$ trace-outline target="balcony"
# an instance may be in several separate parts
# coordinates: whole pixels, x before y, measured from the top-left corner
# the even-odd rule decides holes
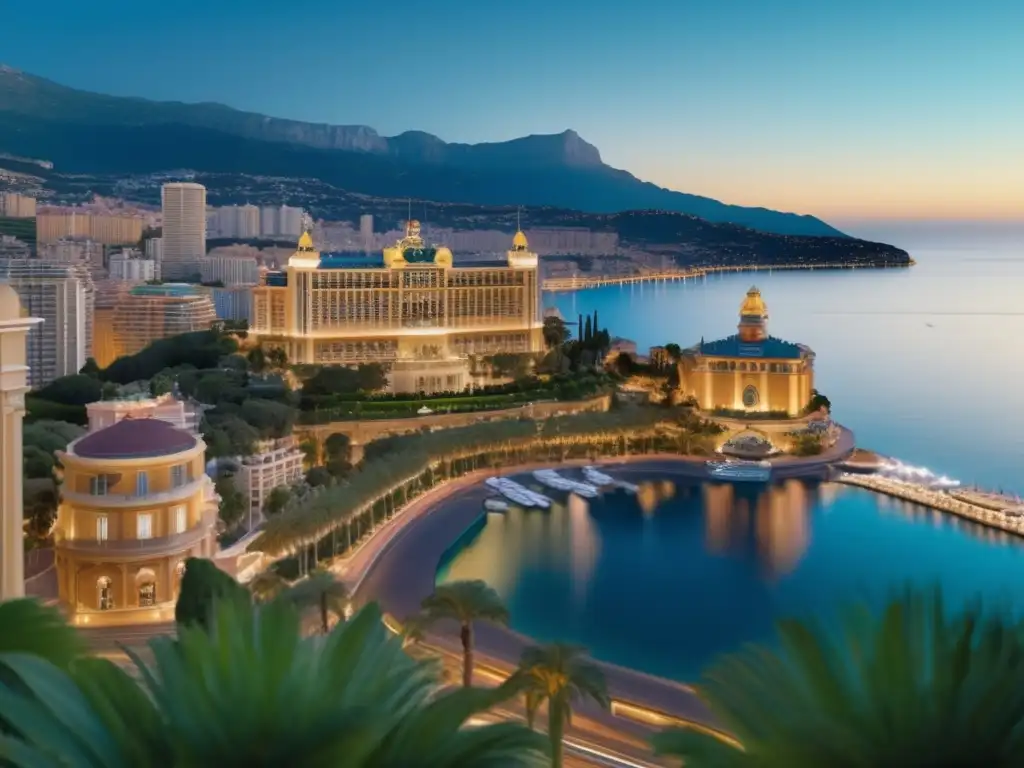
[[[198,479],[187,482],[183,485],[166,491],[141,495],[108,493],[104,494],[94,494],[69,490],[67,486],[61,486],[60,492],[63,499],[71,504],[114,509],[166,504],[183,501],[191,497],[201,490],[210,480],[204,475]]]
[[[214,529],[217,521],[217,509],[213,507],[205,511],[199,524],[179,534],[143,539],[132,538],[124,539],[67,538],[59,530],[55,535],[55,547],[86,555],[113,557],[149,556],[161,556],[190,547],[203,539]]]

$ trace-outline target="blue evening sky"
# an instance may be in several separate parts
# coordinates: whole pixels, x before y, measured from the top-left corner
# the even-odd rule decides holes
[[[0,5],[0,62],[79,88],[158,99],[221,102],[242,109],[308,121],[369,125],[386,135],[419,128],[451,141],[491,141],[573,128],[601,149],[605,161],[665,186],[736,202],[845,218],[1024,218],[1024,3],[1018,0],[809,2],[800,0],[519,0],[390,0],[386,2],[191,0],[171,2],[52,0],[42,5],[10,0]]]

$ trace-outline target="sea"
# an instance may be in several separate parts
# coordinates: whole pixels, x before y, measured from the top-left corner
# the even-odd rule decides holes
[[[635,341],[640,352],[672,341],[685,347],[735,333],[740,303],[751,285],[759,287],[769,309],[769,331],[774,336],[808,345],[816,354],[816,388],[831,399],[835,418],[856,433],[857,445],[960,480],[964,484],[1024,494],[1024,224],[867,224],[846,229],[851,234],[896,245],[909,251],[917,264],[908,269],[791,271],[722,274],[683,283],[640,284],[545,295],[546,306],[557,307],[572,326],[577,315],[598,312],[599,321],[611,334]]]
[[[839,606],[862,601],[877,609],[902,588],[940,586],[951,607],[981,597],[986,605],[1024,612],[1024,539],[874,493],[830,482],[702,483],[674,475],[668,465],[609,466],[608,473],[638,485],[639,493],[612,492],[590,502],[575,497],[557,498],[552,509],[486,512],[439,564],[438,581],[481,578],[496,588],[510,608],[512,629],[539,640],[582,643],[597,659],[680,681],[696,682],[718,657],[750,643],[773,645],[775,621],[789,616],[837,627]],[[816,384],[832,400],[835,417],[854,431],[859,445],[985,488],[1024,493],[1024,227],[867,225],[847,228],[850,233],[904,247],[918,263],[909,269],[755,273],[722,275],[682,284],[612,287],[545,296],[568,319],[597,310],[601,325],[644,348],[671,342],[687,345],[732,334],[746,289],[756,283],[768,305],[772,335],[807,344],[816,352]],[[469,489],[447,503],[480,505],[480,489]]]

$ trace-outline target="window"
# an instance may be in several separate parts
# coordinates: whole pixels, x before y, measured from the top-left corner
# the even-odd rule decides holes
[[[185,483],[185,465],[176,465],[171,468],[171,482],[172,488],[181,488]]]
[[[114,607],[111,580],[106,577],[102,577],[97,580],[98,600],[98,606],[100,610],[108,610]]]
[[[106,541],[108,538],[108,517],[105,515],[99,515],[96,520],[96,537],[97,541]]]
[[[140,607],[149,607],[155,605],[155,584],[151,582],[147,582],[139,585],[138,598]]]
[[[139,513],[137,516],[137,539],[148,539],[152,538],[152,522],[153,518],[151,513]]]
[[[107,495],[107,477],[103,475],[90,478],[90,495]]]
[[[180,505],[172,508],[172,513],[174,524],[174,529],[175,533],[183,533],[187,526],[187,511],[185,505]]]
[[[139,471],[136,476],[136,496],[144,496],[148,495],[148,474],[144,471]]]

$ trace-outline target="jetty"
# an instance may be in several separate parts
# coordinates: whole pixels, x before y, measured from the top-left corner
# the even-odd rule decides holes
[[[979,524],[1024,537],[1024,505],[1008,506],[1001,508],[987,507],[965,501],[962,494],[902,480],[874,475],[843,473],[837,477],[837,482],[863,488],[961,517]]]
[[[847,263],[843,262],[815,264],[809,263],[727,265],[694,267],[683,269],[608,275],[575,275],[564,277],[550,277],[542,280],[542,289],[549,292],[572,291],[611,285],[627,285],[641,283],[658,283],[683,282],[687,280],[703,278],[716,273],[806,270],[873,269],[896,268],[904,268],[914,264],[912,259],[909,264],[871,263]]]

